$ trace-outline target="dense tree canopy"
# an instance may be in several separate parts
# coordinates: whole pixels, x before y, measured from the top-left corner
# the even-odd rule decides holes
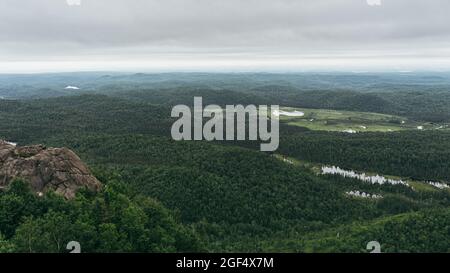
[[[7,189],[0,191],[0,252],[67,252],[67,242],[79,241],[83,252],[283,251],[364,252],[368,241],[379,240],[384,251],[401,252],[448,252],[450,191],[429,187],[424,190],[405,186],[375,185],[344,177],[319,175],[307,166],[334,165],[344,168],[421,180],[450,181],[450,133],[446,130],[350,134],[309,130],[282,123],[279,155],[298,160],[304,164],[291,164],[271,154],[258,152],[259,145],[252,142],[175,142],[170,137],[170,110],[174,103],[191,104],[195,95],[203,96],[205,104],[214,103],[221,105],[240,103],[268,104],[387,113],[407,116],[412,119],[441,122],[450,120],[448,94],[443,86],[435,90],[426,85],[422,91],[391,79],[384,85],[370,77],[364,80],[342,75],[330,78],[339,82],[339,90],[330,90],[325,77],[315,83],[292,76],[284,76],[275,80],[274,75],[227,76],[221,81],[223,88],[217,86],[217,75],[202,81],[202,75],[191,76],[179,75],[184,82],[166,81],[164,77],[148,79],[146,75],[128,75],[112,80],[110,75],[97,81],[94,76],[84,79],[86,86],[90,83],[92,94],[63,94],[52,91],[54,87],[39,91],[29,87],[30,97],[18,92],[19,100],[0,100],[0,137],[23,145],[42,143],[50,146],[71,148],[90,166],[96,176],[104,185],[102,191],[96,194],[86,191],[79,192],[75,200],[66,200],[51,192],[39,197],[28,189],[26,181],[16,181]],[[347,196],[346,192],[354,190],[381,195],[381,199],[367,199]],[[2,84],[0,76],[0,92],[11,95]],[[365,80],[374,81],[371,88],[364,87]],[[147,81],[152,81],[152,88],[148,88]],[[138,76],[143,82],[134,82]]]

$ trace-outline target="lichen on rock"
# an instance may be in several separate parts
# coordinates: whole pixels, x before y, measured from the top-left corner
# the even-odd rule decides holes
[[[87,188],[88,190],[97,191],[101,189],[101,184],[91,173],[87,167],[77,155],[69,149],[65,148],[48,148],[43,145],[23,146],[24,147],[15,146],[5,141],[0,140],[0,189],[5,188],[11,183],[14,178],[20,178],[30,183],[31,189],[37,193],[44,193],[52,190],[68,199],[73,198],[78,190],[82,188]]]

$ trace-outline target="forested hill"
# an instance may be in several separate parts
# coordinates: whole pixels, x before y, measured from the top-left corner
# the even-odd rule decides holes
[[[74,73],[23,75],[0,75],[0,99],[31,99],[83,94],[105,94],[157,104],[175,105],[180,103],[191,104],[193,95],[203,95],[205,103],[238,104],[236,103],[275,104],[290,106],[386,113],[406,116],[415,119],[437,122],[450,121],[450,96],[448,91],[450,87],[450,78],[447,73],[432,72],[402,73],[294,73],[281,74],[261,73],[170,73],[160,74],[95,72],[97,73]],[[66,89],[67,86],[76,86],[78,90]]]
[[[56,135],[69,136],[80,134],[104,132],[103,133],[119,134],[127,132],[168,135],[173,121],[170,117],[170,108],[166,106],[149,105],[148,103],[133,102],[104,95],[81,95],[75,96],[21,101],[11,100],[0,100],[0,132],[2,137],[13,140],[22,144],[41,142]]]

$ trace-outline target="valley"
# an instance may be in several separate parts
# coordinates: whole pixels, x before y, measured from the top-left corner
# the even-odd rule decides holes
[[[22,93],[4,91],[20,86],[13,77],[0,77],[0,94],[9,98],[0,101],[0,138],[21,146],[42,144],[48,147],[66,147],[76,153],[103,186],[97,193],[79,191],[71,201],[51,193],[40,196],[33,194],[18,180],[0,192],[0,252],[29,252],[29,238],[33,243],[32,252],[65,252],[60,246],[62,241],[78,240],[86,252],[365,252],[367,241],[379,240],[385,252],[446,252],[450,243],[446,229],[449,225],[450,191],[444,186],[450,179],[450,131],[442,127],[450,122],[446,88],[422,93],[416,100],[427,98],[427,111],[417,111],[421,106],[410,95],[411,89],[400,91],[403,80],[393,75],[382,75],[380,80],[398,81],[397,92],[377,88],[378,95],[355,87],[348,91],[314,89],[317,85],[305,82],[311,75],[267,75],[125,74],[107,76],[94,74],[54,75],[19,77],[20,82],[39,85],[40,89],[24,88]],[[259,143],[252,141],[174,141],[169,131],[175,119],[170,117],[172,106],[179,104],[191,105],[195,96],[202,96],[204,104],[226,105],[231,104],[281,104],[280,142],[279,149],[273,153],[259,152]],[[346,76],[350,86],[360,80],[359,76]],[[67,94],[64,86],[80,86]],[[381,181],[401,181],[405,183],[377,183]],[[409,105],[402,100],[408,91]],[[54,235],[59,239],[56,243],[48,238]],[[354,130],[359,133],[345,133],[344,130]],[[318,75],[322,83],[326,76]],[[324,103],[324,97],[334,100]]]

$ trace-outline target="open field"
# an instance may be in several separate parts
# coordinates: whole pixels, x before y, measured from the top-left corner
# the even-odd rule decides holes
[[[281,115],[280,120],[290,125],[304,127],[312,130],[333,131],[338,131],[351,133],[362,132],[387,132],[405,130],[421,130],[440,129],[438,130],[448,129],[448,125],[412,121],[406,118],[398,116],[383,114],[366,112],[344,111],[340,111],[324,109],[310,109],[302,108],[282,107],[281,110],[285,112],[303,112],[304,116],[293,116]]]

